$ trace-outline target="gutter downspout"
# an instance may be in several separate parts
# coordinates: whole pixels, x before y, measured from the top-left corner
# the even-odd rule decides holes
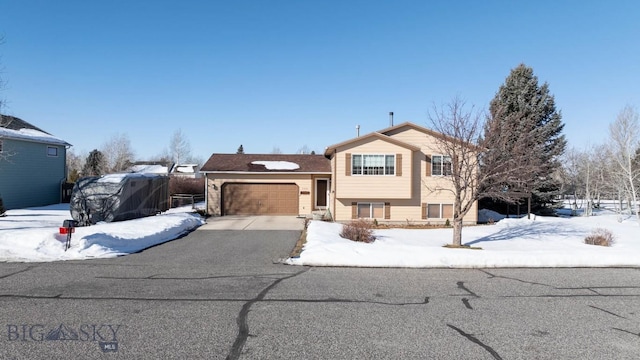
[[[336,149],[334,149],[333,160],[334,164],[332,164],[332,170],[331,189],[330,199],[333,210],[332,213],[332,219],[335,223],[336,219],[336,198],[337,190],[336,192],[337,186],[336,166],[337,164],[337,153]],[[333,196],[331,196],[332,193]]]
[[[60,189],[59,194],[59,203],[62,203],[63,199],[63,186],[66,182],[68,178],[68,167],[66,162],[67,154],[67,150],[71,147],[69,146],[64,146],[65,151],[64,158],[64,177],[60,180],[59,189]]]
[[[205,189],[205,213],[208,217],[209,213],[209,201],[208,188],[209,188],[208,184],[209,180],[208,175],[209,174],[205,173],[205,185],[204,183]]]

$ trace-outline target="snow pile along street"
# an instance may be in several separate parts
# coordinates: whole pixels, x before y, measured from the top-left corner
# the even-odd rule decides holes
[[[71,246],[65,253],[66,235],[59,234],[59,229],[65,219],[71,219],[68,204],[60,204],[46,207],[17,210],[9,210],[6,217],[0,218],[0,261],[40,261],[73,260],[93,258],[105,258],[128,254],[140,251],[151,246],[175,239],[199,227],[205,222],[199,215],[186,212],[191,208],[173,210],[160,215],[127,221],[108,223],[101,223],[87,227],[77,227],[72,237]]]
[[[442,267],[462,268],[505,267],[583,267],[640,266],[640,228],[634,217],[628,217],[620,223],[618,216],[609,212],[597,212],[596,216],[564,218],[532,216],[532,220],[510,218],[501,220],[494,225],[484,225],[463,227],[463,244],[482,248],[482,250],[443,248],[444,244],[450,244],[452,240],[452,229],[397,229],[377,230],[373,233],[377,239],[372,243],[358,243],[340,237],[341,224],[312,221],[308,227],[307,240],[300,257],[287,259],[285,263],[297,265],[383,267]],[[585,244],[584,239],[594,228],[605,228],[615,235],[615,243],[611,248]]]

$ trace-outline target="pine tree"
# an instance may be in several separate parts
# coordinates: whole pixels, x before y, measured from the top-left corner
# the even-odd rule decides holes
[[[242,143],[237,150],[236,154],[244,154],[244,149]]]
[[[95,149],[91,151],[86,160],[82,172],[84,176],[100,176],[104,174],[107,166],[105,157],[99,150]]]
[[[554,98],[550,93],[547,82],[540,86],[532,68],[522,64],[512,70],[490,104],[490,117],[485,128],[484,143],[488,149],[499,149],[499,155],[491,157],[491,161],[504,161],[530,165],[530,171],[522,171],[519,176],[504,179],[505,185],[512,189],[532,193],[532,209],[537,212],[553,207],[555,196],[559,194],[560,180],[553,174],[561,167],[560,158],[566,148],[566,140],[562,132],[564,126],[561,120],[561,114],[556,109]],[[517,151],[524,144],[528,151]]]

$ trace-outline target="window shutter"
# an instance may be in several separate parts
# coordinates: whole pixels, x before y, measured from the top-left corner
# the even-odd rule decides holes
[[[345,176],[351,176],[351,171],[352,173],[351,166],[351,153],[346,153],[345,156]],[[354,218],[355,220],[355,217]]]
[[[421,210],[421,218],[423,219],[427,219],[427,205],[426,203],[422,203]]]
[[[426,156],[426,168],[425,175],[427,176],[431,176],[431,156],[427,155]]]
[[[385,202],[385,211],[384,218],[388,220],[389,218],[390,220],[390,204],[389,202]]]
[[[396,154],[396,161],[395,168],[396,176],[402,176],[402,154]]]
[[[357,203],[355,202],[353,202],[351,203],[352,207],[352,211],[351,218],[353,219],[357,219]]]

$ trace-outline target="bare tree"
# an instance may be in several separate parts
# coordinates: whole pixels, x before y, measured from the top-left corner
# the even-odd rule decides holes
[[[610,125],[609,129],[610,133],[610,155],[616,165],[616,170],[614,173],[624,185],[630,207],[635,207],[635,214],[640,224],[640,205],[638,202],[638,191],[637,184],[640,179],[640,169],[636,164],[636,152],[640,146],[640,123],[638,111],[630,106],[626,106],[619,114],[615,122]]]
[[[188,160],[191,156],[191,149],[189,141],[186,138],[181,129],[177,129],[172,135],[169,147],[169,154],[173,162],[180,164]]]
[[[85,160],[87,157],[87,155],[76,154],[73,150],[69,149],[66,153],[66,163],[68,175],[68,181],[73,183],[78,180],[81,175]]]
[[[584,208],[583,216],[592,216],[592,211],[600,197],[600,193],[605,187],[603,183],[605,179],[604,175],[608,172],[605,168],[607,164],[599,153],[600,149],[595,147],[590,146],[583,150],[579,150],[574,148],[567,150],[563,156],[562,181],[565,188],[563,192],[572,194],[572,209]]]
[[[119,133],[111,136],[111,138],[105,142],[100,150],[104,156],[107,168],[109,172],[121,172],[127,170],[131,165],[135,158],[135,155],[131,145],[129,137],[126,133]]]
[[[306,144],[297,150],[297,154],[311,154],[313,152]]]
[[[282,152],[280,148],[276,146],[274,146],[271,152],[271,154],[282,154]]]
[[[480,198],[481,184],[479,148],[475,145],[480,134],[481,124],[481,115],[472,108],[469,112],[464,109],[464,102],[457,97],[448,104],[438,109],[435,105],[429,115],[434,130],[442,134],[442,137],[436,137],[439,152],[451,158],[451,167],[450,176],[444,176],[436,181],[436,183],[427,185],[427,189],[432,192],[450,192],[454,195],[453,214],[453,246],[462,246],[462,235],[463,219],[471,209],[476,201]]]
[[[516,140],[498,136],[490,139],[480,139],[481,131],[485,129],[485,134],[494,134],[508,129],[498,128],[498,122],[488,120],[483,128],[482,122],[483,114],[473,108],[466,110],[464,101],[457,97],[442,107],[434,106],[429,116],[433,129],[443,135],[436,137],[437,151],[451,159],[451,169],[448,175],[436,180],[433,184],[426,185],[428,192],[450,192],[454,195],[453,213],[453,246],[461,246],[463,220],[478,199],[487,198],[513,203],[519,201],[524,194],[531,194],[527,183],[522,181],[539,170],[536,156],[523,159],[522,155],[531,150],[535,133],[520,132]],[[506,158],[502,161],[495,161],[507,148],[514,156]],[[484,143],[491,143],[492,148],[485,147]],[[516,112],[505,116],[519,116]]]

